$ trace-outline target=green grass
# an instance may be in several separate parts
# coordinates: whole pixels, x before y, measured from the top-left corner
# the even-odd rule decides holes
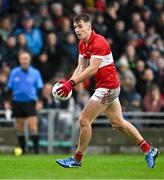
[[[140,155],[85,155],[82,166],[81,168],[76,168],[72,169],[59,167],[59,165],[55,163],[55,159],[69,157],[65,155],[29,155],[21,156],[17,157],[12,155],[0,155],[0,179],[20,179],[18,178],[25,179],[160,179],[164,178],[164,155],[162,155],[157,159],[156,166],[154,169],[147,168],[146,164],[143,159],[144,157]]]

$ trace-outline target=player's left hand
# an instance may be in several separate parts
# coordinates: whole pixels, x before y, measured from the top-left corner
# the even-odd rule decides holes
[[[73,86],[72,82],[70,81],[61,81],[58,83],[62,83],[62,86],[57,89],[58,96],[59,95],[61,95],[61,97],[67,97],[70,91],[72,90]]]

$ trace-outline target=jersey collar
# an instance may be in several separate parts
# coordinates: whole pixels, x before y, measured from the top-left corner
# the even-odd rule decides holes
[[[27,69],[24,69],[20,66],[21,71],[25,73],[28,73],[30,71],[31,67],[30,65]]]

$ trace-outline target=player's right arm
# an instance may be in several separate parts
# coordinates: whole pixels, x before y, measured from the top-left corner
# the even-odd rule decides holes
[[[58,94],[58,95],[62,95],[62,97],[66,97],[68,94],[72,89],[72,87],[76,84],[73,84],[73,79],[78,76],[85,70],[87,66],[87,62],[85,58],[81,55],[79,55],[78,61],[78,65],[75,70],[72,76],[69,81],[65,81],[61,83],[63,83],[63,86],[58,88],[57,90]]]
[[[81,55],[79,55],[78,61],[78,65],[73,74],[71,78],[69,79],[74,79],[74,77],[75,77],[85,70],[87,66],[87,62],[85,58]]]

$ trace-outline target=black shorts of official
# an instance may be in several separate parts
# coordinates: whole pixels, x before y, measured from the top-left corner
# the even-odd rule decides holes
[[[13,113],[13,117],[19,118],[20,117],[24,117],[24,118],[32,116],[35,116],[36,114],[36,108],[35,110],[36,101],[24,102],[13,101],[12,103]]]

